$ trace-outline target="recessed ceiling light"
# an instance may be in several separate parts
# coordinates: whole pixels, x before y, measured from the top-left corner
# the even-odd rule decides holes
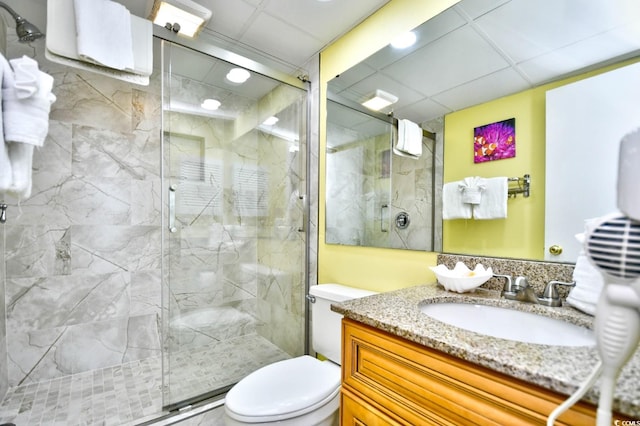
[[[245,69],[241,68],[233,68],[227,73],[226,78],[231,82],[240,84],[246,82],[250,76],[250,72]]]
[[[388,106],[397,102],[399,98],[394,95],[378,89],[372,94],[363,102],[361,104],[367,108],[372,109],[370,110],[378,111]]]
[[[277,117],[273,116],[269,117],[263,122],[263,125],[270,126],[271,126],[277,123],[279,120]]]
[[[416,42],[416,37],[415,33],[411,32],[407,32],[397,37],[391,42],[391,46],[399,49],[406,48],[412,45]]]
[[[221,103],[217,100],[209,98],[204,100],[201,105],[202,108],[208,110],[216,110],[220,107]]]

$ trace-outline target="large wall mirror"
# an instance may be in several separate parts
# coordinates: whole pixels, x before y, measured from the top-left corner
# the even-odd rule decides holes
[[[580,78],[626,61],[633,62],[640,54],[640,33],[637,29],[637,18],[640,14],[640,2],[633,0],[544,0],[533,2],[529,0],[463,0],[415,29],[416,43],[401,50],[390,45],[329,81],[328,96],[348,104],[359,104],[371,93],[381,90],[397,96],[397,102],[379,112],[411,120],[432,131],[445,145],[444,169],[457,160],[458,153],[447,151],[447,136],[454,133],[447,125],[447,117],[474,107],[575,77]],[[563,213],[553,207],[554,199],[544,196],[544,188],[554,188],[549,194],[559,194],[573,203],[582,198],[594,205],[602,197],[580,186],[576,180],[580,175],[600,173],[610,181],[618,162],[598,163],[598,168],[590,161],[581,161],[585,140],[574,137],[563,137],[552,142],[568,144],[568,148],[547,150],[566,157],[550,161],[563,164],[563,174],[544,172],[532,177],[539,190],[537,199],[533,194],[531,199],[550,212]],[[329,217],[346,205],[333,195],[329,175],[345,184],[350,178],[331,168],[337,165],[343,170],[365,167],[366,155],[370,155],[371,165],[380,164],[376,144],[389,143],[388,139],[381,142],[370,134],[360,140],[372,154],[362,154],[353,164],[346,154],[340,161],[329,160],[335,151],[330,142],[330,127],[338,122],[342,133],[363,134],[363,121],[355,113],[337,112],[343,106],[328,102],[327,161],[327,236],[335,232],[328,227],[341,227],[340,221],[329,222]],[[574,254],[555,258],[547,255],[547,248],[536,242],[534,259],[567,262],[575,262]],[[454,252],[482,255],[495,255],[477,244],[466,248],[462,244]],[[607,118],[598,121],[574,119],[572,125],[587,128],[591,126],[608,127]],[[439,202],[442,179],[429,194],[431,203]],[[510,238],[501,234],[501,224],[513,219],[492,223],[497,240]],[[543,95],[540,143],[545,144],[544,99]],[[351,245],[379,245],[353,235]],[[546,225],[542,219],[533,231],[544,239]],[[605,150],[616,152],[619,136],[615,137]],[[448,234],[446,225],[442,234],[432,239],[442,238],[446,251]],[[383,218],[378,208],[384,201],[380,198],[370,209]],[[435,206],[431,219],[438,223],[440,206]],[[575,222],[576,232],[581,232],[583,223]],[[387,124],[381,126],[381,134],[388,134]],[[540,170],[545,170],[545,159],[542,153]],[[397,199],[414,194],[391,194]],[[603,147],[604,140],[595,140],[595,146]],[[574,134],[566,125],[563,130],[567,134]],[[328,238],[326,243],[343,243]],[[628,107],[640,111],[636,103]],[[528,257],[515,253],[511,257]],[[391,183],[383,189],[390,192]],[[600,210],[611,211],[608,205]]]

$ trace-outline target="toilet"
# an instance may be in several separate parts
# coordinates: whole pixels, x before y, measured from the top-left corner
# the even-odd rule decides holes
[[[330,304],[374,294],[374,292],[349,287],[337,284],[323,284],[310,287],[312,318],[312,345],[314,350],[329,359],[325,361],[306,355],[270,364],[257,370],[241,380],[227,393],[225,400],[225,424],[229,426],[248,425],[308,426],[313,425],[338,425],[341,373],[340,367],[341,357],[341,314],[331,311]]]

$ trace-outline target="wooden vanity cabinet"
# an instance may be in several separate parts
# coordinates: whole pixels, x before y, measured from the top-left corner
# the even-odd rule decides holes
[[[343,319],[342,387],[341,394],[341,426],[416,425],[545,425],[548,414],[564,401],[567,397],[409,341],[349,319]],[[555,425],[594,425],[596,413],[594,406],[580,402],[562,415]]]

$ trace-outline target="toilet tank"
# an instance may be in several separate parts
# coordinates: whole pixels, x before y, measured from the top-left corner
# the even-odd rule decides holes
[[[346,286],[337,284],[322,284],[311,286],[309,292],[315,299],[315,303],[311,303],[312,321],[312,346],[314,350],[337,364],[341,364],[341,325],[342,315],[331,310],[331,304],[375,294],[375,292]]]

